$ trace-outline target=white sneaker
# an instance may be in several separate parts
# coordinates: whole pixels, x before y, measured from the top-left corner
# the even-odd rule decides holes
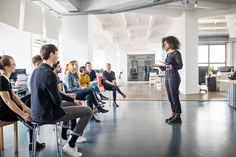
[[[79,136],[79,138],[77,140],[78,143],[86,143],[86,141],[87,141],[85,137],[81,136]]]
[[[69,156],[76,157],[82,157],[82,153],[77,151],[77,147],[75,146],[74,148],[70,147],[68,143],[63,147],[63,151],[69,155]]]
[[[64,140],[63,138],[59,139],[58,140],[59,145],[62,144],[61,146],[63,147],[67,142],[68,144],[68,140]],[[61,144],[60,142],[61,139]]]

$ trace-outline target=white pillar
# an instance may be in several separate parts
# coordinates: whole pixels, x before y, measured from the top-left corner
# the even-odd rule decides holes
[[[185,11],[180,17],[176,18],[172,28],[170,31],[169,35],[173,35],[177,37],[180,41],[181,43],[181,47],[180,51],[182,55],[183,63],[183,69],[180,70],[181,79],[180,92],[184,94],[190,94],[197,93],[199,92],[198,83],[198,23],[197,19],[194,18],[191,11]]]
[[[62,54],[63,58],[59,60],[61,60],[63,65],[67,64],[69,61],[73,60],[77,60],[79,64],[79,66],[84,65],[87,60],[88,62],[89,57],[89,53],[88,30],[88,17],[84,15],[82,16],[67,16],[63,17],[62,22]]]
[[[227,65],[233,65],[234,67],[234,71],[236,71],[236,52],[235,54],[236,50],[236,39],[235,38],[231,38],[229,41],[229,49],[228,47],[229,53],[227,53],[227,57],[228,61],[227,59]]]

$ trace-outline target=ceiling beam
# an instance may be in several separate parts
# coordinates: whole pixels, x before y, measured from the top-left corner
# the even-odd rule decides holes
[[[200,28],[203,27],[227,27],[226,21],[225,23],[202,23],[198,25]]]
[[[138,25],[130,25],[126,27],[122,26],[103,26],[103,30],[106,31],[114,31],[123,30],[127,29],[131,31],[132,30],[138,30],[147,29],[145,30],[149,29],[154,30],[159,29],[157,30],[162,29],[166,29],[166,25],[162,24],[164,25],[159,25],[153,26],[149,28],[149,25],[140,24]]]
[[[154,16],[150,15],[149,20],[148,28],[146,37],[147,41],[151,36],[151,31],[152,31],[151,27],[152,27],[154,22],[153,21],[153,17]]]
[[[128,25],[126,18],[124,13],[121,13],[120,15],[124,26],[126,29]],[[133,38],[132,37],[130,31],[127,29],[126,30],[128,31],[126,31],[129,39]]]
[[[108,32],[104,32],[103,30],[103,26],[99,20],[96,16],[90,16],[90,22],[94,24],[96,26],[94,28],[98,30],[99,34],[105,38],[105,39],[111,43],[115,42],[114,41],[112,35]]]
[[[148,8],[132,11],[132,12],[144,14],[153,15],[163,16],[174,17],[178,17],[182,15],[183,11],[182,9],[178,9],[170,8],[166,6],[156,6],[154,7]]]
[[[193,17],[198,18],[210,17],[220,15],[234,14],[236,9],[236,5],[231,5],[228,9],[224,10],[217,10],[207,9],[209,10],[205,9],[197,9],[193,11]]]

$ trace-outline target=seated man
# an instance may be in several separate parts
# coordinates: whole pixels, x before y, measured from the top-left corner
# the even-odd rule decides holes
[[[101,100],[108,100],[110,99],[101,94],[100,89],[98,87],[97,82],[97,78],[96,74],[94,70],[92,70],[91,65],[91,63],[90,62],[86,62],[85,66],[86,68],[87,74],[89,75],[90,79],[90,85],[96,92],[101,98]]]
[[[63,103],[59,92],[57,86],[57,79],[51,67],[51,66],[57,62],[58,58],[58,51],[57,47],[51,44],[47,44],[42,46],[40,52],[43,62],[39,67],[40,68],[35,69],[31,77],[31,104],[32,118],[34,122],[45,123],[52,123],[59,122],[63,121],[62,134],[62,139],[63,143],[67,142],[66,143],[63,148],[64,152],[71,156],[78,157],[82,156],[82,153],[78,152],[75,146],[76,141],[80,135],[81,137],[84,130],[91,118],[93,114],[91,109],[87,107],[71,106],[65,107],[61,107]],[[67,141],[67,128],[68,130],[67,122],[76,118],[80,118],[69,141]]]
[[[71,106],[76,105],[82,106],[82,102],[81,104],[80,100],[74,99],[76,98],[76,94],[72,93],[67,93],[63,92],[63,86],[62,88],[63,84],[62,86],[63,82],[60,79],[58,75],[62,72],[62,69],[59,61],[56,62],[58,63],[53,64],[52,67],[55,74],[57,78],[58,89],[62,98],[62,100],[67,101],[71,103]],[[76,125],[76,119],[70,121],[71,125],[70,126],[70,130],[74,130],[74,129]],[[82,136],[79,136],[78,140],[76,140],[80,143],[84,143],[86,142],[86,138]]]
[[[123,93],[121,91],[117,85],[116,81],[115,74],[112,70],[111,72],[111,67],[110,63],[107,63],[106,65],[106,69],[103,73],[103,79],[104,89],[108,90],[112,90],[113,92],[113,106],[118,107],[120,106],[116,103],[116,91],[124,98],[127,96]]]

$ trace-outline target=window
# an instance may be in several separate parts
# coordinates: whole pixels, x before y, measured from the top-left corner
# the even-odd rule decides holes
[[[215,68],[219,66],[225,66],[226,64],[226,45],[224,44],[217,44],[219,45],[214,44],[212,45],[199,45],[198,48],[198,65],[201,66],[211,66]]]

